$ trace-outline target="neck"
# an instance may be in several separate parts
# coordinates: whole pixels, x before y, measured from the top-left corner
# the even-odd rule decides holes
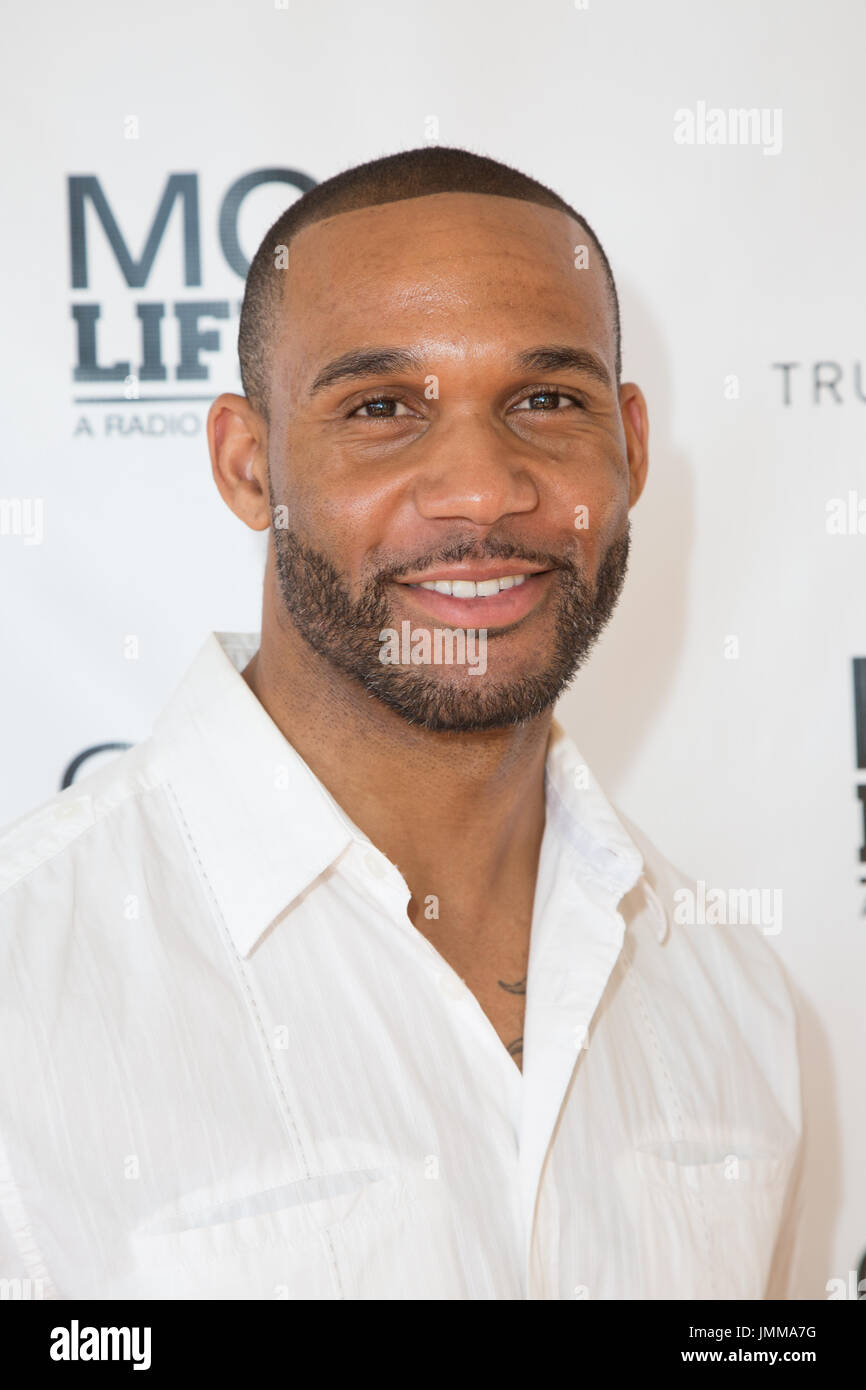
[[[459,898],[463,911],[475,920],[489,919],[501,904],[512,904],[530,912],[545,818],[544,766],[553,708],[521,726],[473,732],[433,732],[412,724],[366,692],[357,681],[334,668],[307,645],[288,620],[281,624],[263,615],[261,647],[242,675],[272,720],[351,819],[400,870],[412,891],[414,909],[429,893]]]

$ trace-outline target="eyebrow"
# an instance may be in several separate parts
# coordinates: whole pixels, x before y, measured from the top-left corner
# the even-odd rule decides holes
[[[591,350],[574,348],[567,345],[553,345],[534,348],[518,354],[517,363],[523,369],[542,372],[563,371],[575,371],[591,377],[609,389],[611,385],[610,375],[602,359]]]
[[[310,388],[309,395],[312,396],[341,380],[395,372],[423,371],[424,365],[420,355],[411,350],[394,347],[349,351],[326,364],[317,374]]]
[[[309,391],[311,397],[342,380],[396,372],[423,372],[428,365],[419,354],[410,349],[392,347],[384,348],[350,350],[328,363],[316,374]],[[602,359],[592,351],[564,345],[544,345],[520,352],[514,361],[520,369],[543,372],[560,371],[574,371],[593,378],[609,389],[611,385],[610,375]]]

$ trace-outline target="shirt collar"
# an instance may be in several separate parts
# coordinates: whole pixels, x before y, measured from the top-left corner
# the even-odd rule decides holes
[[[258,634],[210,633],[154,728],[154,743],[204,875],[239,952],[246,956],[262,935],[343,852],[353,839],[367,841],[274,723],[240,674],[259,646]]]
[[[547,796],[547,813],[580,861],[579,867],[583,876],[596,879],[605,887],[621,896],[633,886],[643,869],[643,858],[595,780],[576,745],[555,717],[552,721],[546,764]]]
[[[205,880],[240,954],[248,955],[261,937],[354,841],[369,846],[370,840],[350,819],[274,723],[240,674],[259,647],[258,633],[219,633],[210,633],[179,686],[154,725],[154,746]],[[592,775],[572,739],[554,717],[551,726],[546,765],[547,813],[574,855],[573,869],[601,885],[617,902],[643,875],[643,858]]]
[[[552,721],[546,766],[546,804],[548,817],[571,852],[569,864],[583,879],[595,882],[609,895],[612,904],[616,904],[639,882],[648,908],[655,924],[656,939],[663,944],[669,929],[668,918],[661,900],[646,872],[644,857],[600,787],[574,741],[554,716]]]

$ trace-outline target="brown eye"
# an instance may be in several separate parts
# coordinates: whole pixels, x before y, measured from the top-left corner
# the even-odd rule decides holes
[[[578,398],[554,389],[543,388],[533,391],[513,408],[542,412],[555,412],[564,404],[581,408],[582,402]]]
[[[363,402],[349,413],[349,418],[356,417],[364,413],[361,418],[374,419],[386,419],[395,418],[401,406],[404,414],[410,413],[404,403],[395,398],[388,398],[376,397]]]

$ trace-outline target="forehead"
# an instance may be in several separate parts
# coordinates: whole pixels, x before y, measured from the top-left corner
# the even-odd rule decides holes
[[[480,344],[487,338],[511,350],[550,337],[597,349],[613,369],[615,350],[609,294],[601,258],[583,227],[567,213],[537,204],[493,195],[446,193],[413,198],[343,213],[305,227],[292,239],[281,301],[279,337],[273,365],[286,385],[285,371],[311,369],[324,356],[381,342],[408,342],[426,338],[435,353],[444,336],[452,343],[467,337]],[[574,265],[579,247],[588,247],[588,266]]]

